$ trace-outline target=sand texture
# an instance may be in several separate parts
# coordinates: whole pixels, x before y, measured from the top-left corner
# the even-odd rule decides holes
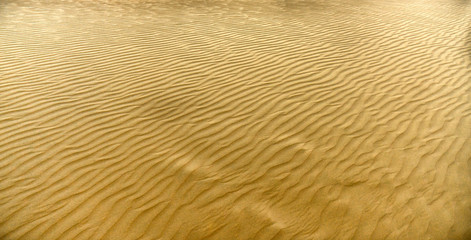
[[[368,239],[375,240],[471,240],[471,2],[466,0],[233,0],[180,1],[138,0],[0,0],[0,240],[213,240],[286,240]]]

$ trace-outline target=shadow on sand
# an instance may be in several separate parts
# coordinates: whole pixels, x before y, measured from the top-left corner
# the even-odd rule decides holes
[[[470,23],[465,41],[466,41],[465,44],[465,51],[466,51],[469,58],[471,61],[471,25]]]

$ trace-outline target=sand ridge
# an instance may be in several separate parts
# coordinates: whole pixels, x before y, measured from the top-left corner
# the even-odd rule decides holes
[[[467,1],[381,1],[214,1],[34,0],[20,1],[10,0],[0,4],[0,238],[9,240],[64,239],[469,239],[471,222],[471,54],[469,42],[471,11]]]

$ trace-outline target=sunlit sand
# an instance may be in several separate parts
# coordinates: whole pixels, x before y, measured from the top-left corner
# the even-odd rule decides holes
[[[471,2],[455,0],[354,0],[193,1],[125,0],[6,0],[0,2],[0,240],[72,240],[243,239],[300,239],[325,240],[329,239],[468,240],[471,234]]]

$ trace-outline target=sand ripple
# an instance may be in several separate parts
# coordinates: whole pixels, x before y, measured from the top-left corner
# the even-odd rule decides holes
[[[471,9],[467,0],[404,1],[400,0],[331,1],[297,0],[234,1],[53,0],[8,0],[0,2],[0,239],[12,240],[93,239],[299,239],[471,239]]]

